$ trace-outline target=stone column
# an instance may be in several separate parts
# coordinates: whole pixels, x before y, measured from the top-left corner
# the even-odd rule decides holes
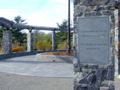
[[[27,51],[30,52],[31,52],[33,48],[32,39],[32,30],[29,30],[28,34],[27,32]]]
[[[3,50],[5,54],[10,54],[12,49],[12,34],[10,30],[5,30],[4,32],[3,30],[3,35],[2,40],[3,38],[3,45],[2,43]]]
[[[85,65],[81,63],[80,62],[79,58],[77,62],[78,64],[78,66],[75,62],[74,69],[76,70],[75,74],[76,76],[74,84],[74,90],[102,90],[104,90],[99,88],[102,88],[100,83],[101,82],[104,82],[101,79],[103,79],[105,80],[106,79],[102,76],[106,76],[106,77],[111,79],[108,79],[112,81],[113,80],[109,77],[109,76],[113,75],[114,69],[113,71],[114,66],[113,63],[109,63],[110,65],[111,66],[107,65],[110,67],[99,65],[92,66],[85,64]],[[78,33],[79,27],[77,27],[79,22],[78,23],[79,19],[79,18],[84,17],[84,18],[88,17],[86,18],[97,16],[99,19],[102,16],[106,16],[111,18],[111,16],[112,16],[114,12],[112,12],[116,9],[114,7],[115,3],[115,0],[74,0],[74,25],[75,31],[74,29],[75,37],[75,50],[77,59],[79,57],[78,53],[79,47],[78,48],[79,44],[77,41],[79,36],[78,37]],[[109,20],[111,24],[112,27],[112,23],[110,18]],[[107,88],[108,88],[111,86],[107,83],[108,84]],[[105,69],[106,70],[107,74],[104,73]],[[96,69],[94,72],[93,68],[97,68]],[[95,81],[94,83],[92,82],[91,81],[91,80]],[[86,76],[88,75],[88,77],[84,77]],[[115,89],[111,89],[109,90],[113,90]],[[99,79],[100,80],[102,81],[100,81],[99,83]],[[101,66],[102,68],[99,67]],[[106,68],[103,67],[108,67]]]
[[[78,33],[79,28],[76,28],[78,23],[78,18],[81,17],[89,17],[100,16],[98,17],[103,16],[107,16],[111,17],[113,14],[113,12],[115,8],[114,9],[115,1],[116,0],[74,0],[74,23],[75,31],[74,29],[75,36],[75,38],[76,36],[75,41],[78,41],[76,40],[78,36],[77,32]],[[77,50],[78,43],[75,43],[76,47],[75,45],[75,50]],[[110,20],[111,22],[111,19]]]
[[[56,50],[56,35],[55,30],[53,30],[52,35],[52,50]]]
[[[118,73],[120,76],[120,9],[118,12],[118,18],[119,22],[118,27],[119,25],[118,30],[118,56],[119,54],[118,63]]]
[[[115,58],[115,64],[116,68],[115,66],[116,73],[114,74],[119,75],[120,73],[120,0],[115,0],[117,1],[118,1],[118,2],[115,7],[116,7],[115,14],[114,12],[115,16],[115,43],[116,41],[115,46],[116,46],[115,49],[115,55],[116,53]]]
[[[118,74],[118,70],[119,72],[118,67],[118,54],[119,56],[118,51],[118,45],[119,41],[118,37],[119,23],[119,19],[118,15],[119,11],[117,10],[114,11],[115,17],[115,40],[114,38],[115,44],[115,53],[114,51],[115,55],[115,76],[119,75]]]

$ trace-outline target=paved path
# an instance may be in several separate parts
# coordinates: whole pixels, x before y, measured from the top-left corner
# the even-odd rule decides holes
[[[58,63],[50,62],[52,63],[36,61],[36,55],[30,55],[32,56],[28,56],[12,58],[0,61],[0,90],[73,90],[73,76],[74,78],[73,72],[73,68],[72,64],[68,63]],[[116,79],[115,81],[116,89],[114,90],[120,90],[120,79]]]
[[[115,90],[120,90],[120,75],[118,79],[118,77],[115,78]]]
[[[46,78],[48,77],[43,78],[35,76],[27,76],[17,75],[4,73],[0,73],[0,90],[73,90],[73,83],[72,85],[73,81],[73,78]]]
[[[0,90],[73,90],[73,68],[72,64],[68,63],[62,63],[50,62],[52,63],[36,61],[36,55],[30,55],[32,56],[28,56],[12,58],[0,61]]]
[[[75,76],[73,74],[73,65],[69,63],[57,63],[53,62],[47,63],[49,62],[44,62],[36,61],[36,55],[30,55],[32,56],[28,56],[20,57],[12,58],[4,60],[1,60],[0,63],[0,72],[4,72],[16,74],[23,75],[37,76],[44,77],[71,77]]]

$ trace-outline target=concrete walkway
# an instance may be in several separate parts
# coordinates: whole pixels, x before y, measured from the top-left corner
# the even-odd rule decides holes
[[[49,62],[45,62],[37,61],[36,59],[36,55],[30,55],[32,56],[28,56],[12,58],[0,61],[0,90],[73,90],[73,76],[74,78],[73,71],[73,65],[69,63],[65,63]]]
[[[69,63],[64,63],[48,62],[41,62],[36,60],[36,55],[30,55],[32,56],[27,56],[12,58],[4,60],[1,60],[0,63],[0,72],[5,72],[14,74],[25,75],[33,76],[48,77],[71,77],[75,76],[73,74],[73,65]]]
[[[0,90],[73,90],[73,78],[46,78],[48,77],[43,78],[35,76],[28,76],[24,75],[26,76],[20,75],[10,74],[4,73],[0,73]]]

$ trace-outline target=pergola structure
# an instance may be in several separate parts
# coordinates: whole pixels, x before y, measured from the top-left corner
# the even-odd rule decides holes
[[[49,27],[35,26],[20,24],[18,24],[14,23],[14,22],[2,17],[0,17],[0,26],[7,28],[6,29],[3,33],[3,45],[4,53],[7,54],[11,53],[12,43],[12,41],[11,36],[12,38],[11,31],[13,29],[28,29],[29,31],[29,33],[27,35],[27,51],[30,52],[31,52],[33,48],[32,39],[32,30],[48,30],[53,32],[52,37],[52,49],[55,50],[56,48],[56,38],[55,31],[67,31],[67,29],[62,29],[53,27]]]

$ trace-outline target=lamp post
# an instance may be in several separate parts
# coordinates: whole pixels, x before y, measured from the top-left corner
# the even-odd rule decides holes
[[[70,24],[70,0],[68,0],[68,51],[70,54],[71,48],[71,38],[70,33],[71,35]]]

